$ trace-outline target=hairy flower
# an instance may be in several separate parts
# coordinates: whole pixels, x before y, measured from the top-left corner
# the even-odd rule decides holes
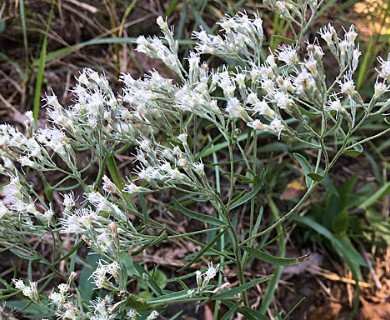
[[[389,52],[387,59],[388,60],[384,60],[382,57],[378,57],[378,61],[379,61],[381,65],[379,70],[377,70],[378,72],[378,76],[385,79],[389,82],[390,82],[390,54]]]
[[[288,66],[296,65],[299,61],[296,49],[291,46],[281,45],[278,49],[277,57],[279,61],[282,61]]]
[[[355,88],[355,84],[353,80],[352,79],[352,74],[353,73],[349,72],[344,75],[344,81],[338,81],[340,88],[341,93],[346,94],[350,96],[354,95],[356,91]]]
[[[328,46],[330,46],[334,44],[334,37],[338,37],[334,28],[331,24],[328,24],[328,25],[321,28],[318,32],[322,39],[326,42]]]

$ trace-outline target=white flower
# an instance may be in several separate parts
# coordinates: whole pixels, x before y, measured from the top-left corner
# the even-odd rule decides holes
[[[275,58],[273,54],[269,54],[271,55],[268,55],[265,61],[271,68],[273,68],[277,67],[276,63],[275,62]]]
[[[247,125],[255,130],[259,130],[263,131],[268,127],[265,124],[261,123],[261,121],[257,119],[251,122],[248,122]]]
[[[359,60],[360,55],[361,57],[361,50],[360,52],[359,48],[357,48],[353,50],[352,59],[352,70],[356,70],[358,66]]]
[[[378,98],[384,94],[385,93],[390,91],[389,89],[390,89],[388,85],[387,85],[383,82],[379,82],[377,81],[374,86],[374,99],[377,98]]]
[[[187,137],[189,136],[185,133],[183,133],[178,136],[178,140],[182,142],[184,144],[188,143],[187,142]]]
[[[340,88],[341,93],[346,94],[350,96],[356,93],[354,80],[353,82],[352,78],[352,74],[353,73],[349,72],[348,73],[344,75],[344,82],[340,81],[338,81]]]
[[[299,61],[296,50],[291,46],[284,45],[280,45],[278,49],[278,53],[277,57],[279,61],[282,61],[288,66],[294,65],[298,63]]]
[[[317,62],[311,57],[310,59],[305,62],[305,67],[309,70],[311,74],[315,77],[318,75],[317,64]]]
[[[252,92],[249,94],[248,95],[246,101],[248,104],[253,105],[257,104],[259,101],[259,100],[256,93]]]
[[[161,16],[159,16],[156,21],[159,26],[161,29],[165,29],[167,28],[167,24]]]
[[[335,100],[331,100],[326,104],[325,109],[327,111],[334,111],[339,112],[342,108],[342,106],[340,101],[336,96]]]
[[[49,299],[53,301],[54,304],[58,307],[62,307],[64,305],[65,301],[65,296],[62,294],[58,292],[51,292],[49,295]]]
[[[140,315],[135,309],[131,309],[127,312],[127,316],[130,317],[130,320],[136,320],[138,315]]]
[[[195,171],[199,174],[204,174],[204,164],[202,162],[198,162],[198,163],[193,164],[193,167]]]
[[[90,209],[86,208],[82,208],[76,210],[74,214],[65,211],[64,217],[61,221],[62,227],[61,233],[68,233],[81,234],[83,233],[92,227],[92,222],[96,220],[97,216],[96,212],[95,212]]]
[[[261,86],[265,93],[270,94],[274,93],[275,89],[275,82],[270,79],[265,79],[261,82]]]
[[[6,214],[10,213],[9,209],[6,207],[2,200],[0,200],[0,219],[2,219]]]
[[[144,36],[139,36],[136,41],[137,45],[136,51],[143,53],[147,53],[146,54],[150,52],[149,46],[149,42],[147,40]]]
[[[227,14],[226,16],[222,18],[220,22],[218,23],[225,31],[229,32],[237,28],[237,24],[235,20],[229,16]]]
[[[141,188],[134,184],[135,183],[129,183],[131,184],[127,184],[123,190],[125,192],[129,194],[139,193],[137,192],[139,192]]]
[[[279,108],[282,109],[288,109],[292,106],[293,102],[292,99],[290,99],[288,94],[283,92],[279,92],[276,92],[274,96],[274,101]]]
[[[347,42],[351,45],[353,45],[358,34],[354,25],[351,25],[349,31],[345,33],[345,38]]]
[[[19,159],[19,163],[20,161],[21,166],[27,166],[32,168],[36,168],[37,166],[35,162],[31,160],[26,156],[21,156]]]
[[[75,205],[75,202],[74,195],[72,192],[64,195],[63,194],[64,199],[63,201],[63,205],[66,211],[71,211]]]
[[[318,33],[319,33],[322,39],[326,42],[328,46],[330,46],[334,44],[333,36],[336,35],[336,32],[334,28],[331,24],[328,24],[328,25],[320,29]]]
[[[117,186],[105,175],[103,177],[103,182],[102,189],[109,194],[119,194],[120,192]]]
[[[230,118],[240,118],[242,113],[243,112],[245,111],[240,102],[237,98],[234,97],[227,101],[226,113],[227,112]]]
[[[280,120],[276,118],[274,119],[273,119],[269,125],[269,127],[273,132],[277,134],[278,138],[280,139],[281,132],[284,130],[284,126]]]
[[[390,81],[390,54],[389,52],[386,62],[383,58],[379,57],[378,56],[378,61],[379,61],[381,65],[379,70],[377,70],[378,72],[379,77],[386,79],[389,83]]]
[[[22,290],[26,287],[23,281],[24,280],[18,279],[12,279],[12,281],[13,281],[16,288],[20,290]]]
[[[102,195],[98,192],[94,191],[95,192],[88,193],[87,196],[87,200],[91,203],[96,207],[96,211],[99,212],[106,211],[110,206],[108,200]]]
[[[70,288],[70,286],[68,284],[64,283],[58,285],[59,292],[63,294],[68,292]]]
[[[237,84],[239,87],[240,88],[245,88],[245,78],[246,78],[245,74],[241,73],[238,73],[235,78],[235,80]]]
[[[37,287],[37,283],[35,282],[30,281],[30,285],[28,286],[24,284],[23,280],[19,279],[13,279],[14,284],[17,289],[22,290],[23,295],[36,302],[39,301],[39,295]]]
[[[301,93],[307,90],[313,86],[315,85],[314,79],[311,76],[307,71],[303,71],[299,73],[294,80],[294,84],[297,89],[298,93]]]
[[[340,41],[339,45],[339,49],[341,53],[342,54],[346,55],[348,51],[348,49],[350,45],[347,40],[343,40],[341,41]]]
[[[151,320],[158,319],[156,318],[160,315],[159,314],[156,310],[153,310],[150,315],[145,319],[147,320]]]

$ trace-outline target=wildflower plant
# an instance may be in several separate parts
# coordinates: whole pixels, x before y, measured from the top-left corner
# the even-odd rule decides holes
[[[249,278],[244,272],[254,258],[277,265],[298,263],[308,256],[290,259],[273,257],[259,248],[262,239],[297,211],[341,156],[360,154],[364,142],[388,133],[389,128],[375,136],[359,139],[355,133],[370,117],[383,114],[389,107],[390,54],[387,59],[379,58],[374,96],[366,103],[356,89],[353,76],[358,66],[360,53],[356,40],[357,32],[353,26],[340,36],[331,25],[320,28],[318,39],[303,43],[303,35],[314,18],[320,4],[315,1],[298,1],[299,5],[290,1],[265,1],[274,10],[289,22],[295,35],[292,44],[282,44],[274,51],[264,47],[263,21],[258,14],[239,13],[233,17],[225,16],[219,23],[221,35],[212,35],[203,30],[194,33],[195,46],[185,59],[180,58],[173,30],[162,17],[157,18],[163,37],[138,37],[137,51],[162,61],[171,72],[172,79],[153,70],[141,80],[124,73],[120,78],[123,86],[119,93],[114,93],[104,75],[90,69],[81,72],[73,89],[74,103],[65,109],[54,94],[48,94],[45,99],[50,125],[38,129],[29,112],[24,133],[7,124],[0,125],[0,173],[10,178],[3,190],[5,197],[0,203],[0,242],[4,249],[28,261],[32,269],[39,264],[48,272],[42,279],[16,279],[5,289],[2,300],[18,295],[28,297],[45,318],[74,319],[156,319],[172,304],[213,300],[230,308],[230,315],[241,313],[248,319],[262,319],[272,297],[264,298],[260,311],[251,308],[249,289],[271,279],[273,275]],[[281,140],[296,150],[310,150],[310,159],[303,152],[290,155],[302,167],[308,189],[295,206],[266,225],[261,224],[268,198],[258,196],[266,183],[271,157],[259,156],[259,145]],[[167,280],[164,286],[155,281],[152,265],[133,259],[146,250],[179,239],[191,242],[201,249],[187,257],[179,277]],[[205,227],[195,231],[180,231],[156,218],[148,205],[149,196],[165,193],[170,197],[163,209],[198,221]],[[98,261],[85,279],[81,282],[80,267],[92,268],[80,258],[84,244]],[[243,232],[236,229],[236,217],[244,209],[249,219],[249,231]],[[323,60],[330,54],[337,64],[338,74],[330,79]],[[213,70],[205,63],[208,56],[217,56],[229,62]],[[42,247],[52,243],[51,257],[42,254],[30,239],[42,239]],[[237,282],[233,284],[222,273],[227,264],[236,272]],[[133,159],[124,171],[117,165],[119,155]],[[39,194],[30,180],[32,176],[44,185],[44,194]],[[93,283],[94,290],[85,295],[83,282]],[[145,299],[139,289],[146,285],[152,294]],[[207,268],[195,269],[194,264],[203,264],[203,257],[210,261]],[[165,289],[167,284],[174,284],[177,291]],[[89,173],[98,167],[96,174]]]

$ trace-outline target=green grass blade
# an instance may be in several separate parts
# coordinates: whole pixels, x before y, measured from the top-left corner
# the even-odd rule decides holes
[[[53,2],[47,23],[43,41],[41,48],[40,55],[38,63],[38,69],[35,90],[34,94],[33,113],[33,117],[35,122],[37,122],[39,115],[40,106],[41,98],[41,94],[45,65],[46,61],[47,45],[47,41],[48,35],[50,28],[54,5],[54,2]]]
[[[26,62],[28,62],[28,40],[27,33],[26,22],[25,11],[24,0],[20,0],[19,2],[19,6],[21,21],[23,37],[24,53],[24,57]]]
[[[378,190],[370,197],[363,202],[359,207],[365,209],[366,209],[371,206],[381,198],[389,194],[390,192],[390,182],[387,182]]]
[[[202,222],[217,226],[222,226],[226,225],[224,222],[219,219],[215,217],[204,214],[199,213],[186,208],[182,206],[173,196],[172,201],[175,207],[182,213],[188,217]]]
[[[244,247],[242,248],[246,251],[252,256],[260,260],[271,264],[275,266],[281,266],[294,265],[302,262],[303,261],[307,260],[309,256],[309,254],[304,255],[304,256],[293,258],[286,258],[276,257],[258,249],[253,248],[249,247]]]
[[[253,188],[250,192],[244,193],[244,195],[237,199],[233,202],[231,204],[229,207],[229,211],[245,203],[250,200],[255,196],[257,195],[260,190],[262,186],[262,178],[258,176],[255,176],[253,183]]]
[[[234,298],[237,294],[242,293],[245,289],[245,291],[259,284],[267,281],[271,279],[272,279],[273,275],[269,275],[271,276],[262,277],[264,278],[255,279],[244,284],[229,290],[226,290],[222,292],[210,297],[210,300],[221,300]]]

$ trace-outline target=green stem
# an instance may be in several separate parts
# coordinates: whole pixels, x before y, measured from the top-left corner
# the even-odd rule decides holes
[[[270,281],[264,294],[262,300],[259,310],[260,313],[264,315],[271,303],[274,296],[275,291],[277,287],[281,277],[283,269],[283,266],[276,266],[274,271],[274,275]],[[284,236],[280,236],[283,234],[283,229],[281,225],[277,226],[278,239],[279,249],[278,256],[282,258],[285,256],[286,248],[286,239]],[[270,206],[272,213],[275,218],[278,218],[280,213],[276,205],[270,196],[268,198],[268,202]]]

